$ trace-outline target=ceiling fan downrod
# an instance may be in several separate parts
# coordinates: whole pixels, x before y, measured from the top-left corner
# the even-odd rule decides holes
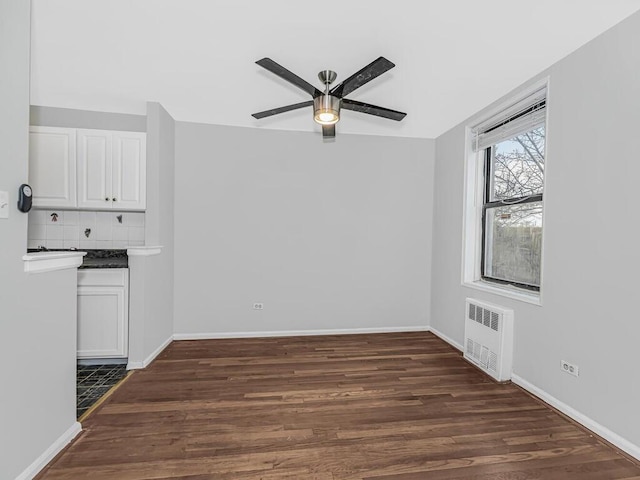
[[[337,73],[331,70],[324,70],[320,72],[319,71],[318,76],[319,80],[326,86],[325,93],[325,94],[329,94],[329,85],[330,85],[334,82],[337,77]]]
[[[329,87],[337,77],[336,71],[328,70],[324,70],[318,73],[318,78],[325,86],[325,90],[324,94],[314,98],[314,120],[321,125],[332,125],[336,123],[340,120],[340,113],[341,99],[330,94]]]

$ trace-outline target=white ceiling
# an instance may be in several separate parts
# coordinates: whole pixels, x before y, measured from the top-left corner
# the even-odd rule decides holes
[[[267,56],[318,87],[317,72],[328,68],[338,72],[338,83],[382,54],[397,66],[348,97],[409,113],[401,123],[344,110],[337,132],[435,138],[615,24],[640,9],[640,0],[392,0],[345,0],[329,3],[295,0],[32,0],[32,49],[31,104],[102,111],[145,114],[147,101],[160,101],[177,120],[273,129],[320,131],[312,119],[311,108],[259,120],[252,119],[250,113],[308,100],[306,94],[253,63]]]

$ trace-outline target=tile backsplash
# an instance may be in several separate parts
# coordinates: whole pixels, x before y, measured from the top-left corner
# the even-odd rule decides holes
[[[40,210],[32,209],[28,215],[28,248],[35,248],[42,246],[52,249],[59,248],[102,249],[119,249],[131,246],[141,246],[145,244],[145,214],[138,212],[105,212],[65,210]]]

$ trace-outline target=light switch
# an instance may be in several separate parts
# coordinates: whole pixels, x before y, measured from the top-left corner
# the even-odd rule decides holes
[[[8,192],[4,191],[0,191],[0,218],[8,218],[9,216],[9,196]]]

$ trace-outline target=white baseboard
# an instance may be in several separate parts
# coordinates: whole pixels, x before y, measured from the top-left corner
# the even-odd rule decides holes
[[[14,480],[31,480],[65,447],[82,431],[80,422],[74,422],[74,424],[65,432],[44,452]]]
[[[429,331],[446,342],[460,351],[464,351],[463,345],[457,342],[443,333],[436,329],[432,327],[429,327]]]
[[[636,445],[600,424],[539,388],[515,374],[512,374],[511,378],[512,382],[526,390],[593,432],[621,450],[640,461],[640,446]],[[464,351],[463,346],[433,327],[428,327],[431,332],[459,350]]]
[[[633,457],[640,460],[640,446],[636,445],[583,414],[534,385],[515,374],[512,374],[512,382],[526,390],[561,412],[595,433],[607,441]]]
[[[174,340],[174,336],[172,335],[167,339],[146,358],[140,362],[129,362],[127,365],[127,370],[132,370],[146,368],[166,347]]]
[[[243,332],[222,332],[200,333],[180,333],[174,334],[173,339],[178,340],[220,339],[235,338],[283,337],[294,336],[338,335],[353,334],[387,333],[410,332],[422,332],[429,331],[429,327],[425,326],[408,326],[404,327],[387,327],[367,328],[345,329],[296,330],[284,331],[265,331]]]

